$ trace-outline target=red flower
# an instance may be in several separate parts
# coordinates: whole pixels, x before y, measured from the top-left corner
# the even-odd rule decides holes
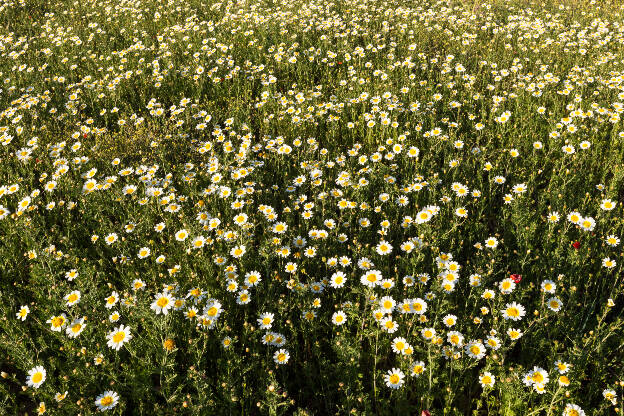
[[[421,412],[421,416],[431,416],[431,414],[428,410],[424,410]]]
[[[511,279],[515,282],[513,283],[519,284],[522,279],[522,275],[516,274],[511,274]]]
[[[578,250],[579,249],[581,245],[579,241],[574,241],[576,242],[572,243],[573,248]]]

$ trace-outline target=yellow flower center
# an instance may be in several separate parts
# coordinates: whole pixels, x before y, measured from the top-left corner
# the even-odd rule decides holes
[[[114,343],[118,343],[125,339],[126,335],[123,331],[118,331],[113,337],[113,341]]]
[[[110,396],[106,396],[102,398],[100,404],[103,406],[108,406],[112,404],[113,402],[113,398]]]
[[[175,343],[173,339],[169,338],[164,341],[163,345],[166,350],[169,351],[173,350],[175,347]]]
[[[165,297],[162,297],[157,301],[157,305],[162,308],[166,307],[169,303],[169,299]]]
[[[38,372],[34,374],[32,378],[33,383],[37,383],[41,382],[43,378],[43,374],[40,372]]]
[[[399,376],[396,374],[394,374],[390,376],[390,382],[393,384],[398,384],[400,380]]]
[[[52,319],[52,325],[55,327],[59,327],[63,325],[65,321],[66,320],[62,317],[60,316]]]

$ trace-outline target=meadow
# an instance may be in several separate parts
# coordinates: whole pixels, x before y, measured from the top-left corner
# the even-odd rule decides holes
[[[544,416],[624,415],[624,251],[624,122],[624,7],[621,2],[579,1],[332,0],[167,0],[0,0],[0,415],[465,415]]]

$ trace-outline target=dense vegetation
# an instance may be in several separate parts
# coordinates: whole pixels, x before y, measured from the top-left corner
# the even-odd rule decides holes
[[[618,3],[588,2],[343,0],[227,1],[174,0],[28,1],[1,0],[0,15],[0,413],[5,414],[256,414],[419,414],[426,409],[433,415],[624,415],[624,305],[621,238],[624,233],[624,11]]]

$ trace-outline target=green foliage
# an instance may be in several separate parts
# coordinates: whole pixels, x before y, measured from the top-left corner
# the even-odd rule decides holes
[[[1,1],[0,6],[0,359],[0,414],[97,414],[103,406],[109,414],[255,415],[416,414],[429,409],[432,415],[568,415],[624,413],[623,281],[624,191],[624,93],[622,7],[618,2],[500,1],[302,1],[222,2],[193,0]]]

